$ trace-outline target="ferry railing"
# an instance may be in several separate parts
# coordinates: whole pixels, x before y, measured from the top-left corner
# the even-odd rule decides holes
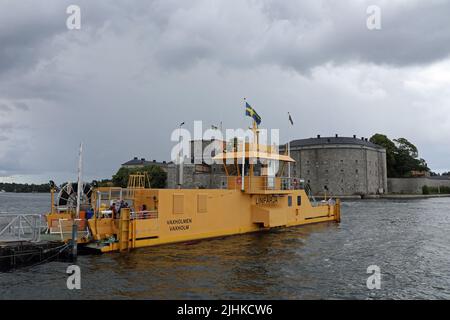
[[[130,217],[131,220],[135,220],[154,219],[158,219],[158,211],[156,210],[144,210],[146,211],[141,211],[131,212]]]
[[[262,190],[267,191],[274,190],[272,191],[281,190],[297,190],[304,189],[304,185],[303,180],[293,177],[280,177],[258,176],[244,176],[244,187],[246,191],[253,191]],[[221,176],[219,179],[219,188],[223,189],[236,190],[241,190],[242,186],[242,176]]]
[[[42,215],[36,214],[18,214],[2,213],[0,216],[0,241],[22,241],[39,242],[41,238],[41,233],[43,233],[47,228],[46,224]]]
[[[135,195],[136,189],[123,188],[117,187],[113,187],[106,191],[96,191],[96,206],[98,209],[104,207],[110,208],[111,204],[123,201],[127,202],[129,206],[133,206],[133,200]]]
[[[67,240],[72,239],[72,234],[73,222],[75,221],[77,225],[78,229],[78,237],[83,238],[88,238],[90,234],[89,229],[87,225],[87,221],[84,219],[59,219],[58,222],[58,228],[55,230],[53,230],[49,233],[55,234],[59,234],[62,242]]]

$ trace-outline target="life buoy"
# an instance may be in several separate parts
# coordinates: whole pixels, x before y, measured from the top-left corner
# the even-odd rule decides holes
[[[242,183],[242,178],[241,177],[237,177],[236,179],[236,183],[237,185],[241,185]]]

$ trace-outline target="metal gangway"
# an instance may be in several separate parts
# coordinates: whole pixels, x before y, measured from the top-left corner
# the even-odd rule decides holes
[[[9,242],[22,241],[37,242],[41,241],[41,234],[47,230],[47,225],[45,221],[43,216],[39,214],[24,214],[4,213],[0,213],[0,242]]]

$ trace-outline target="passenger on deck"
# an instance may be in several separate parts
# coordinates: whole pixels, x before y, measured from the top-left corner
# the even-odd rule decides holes
[[[145,204],[143,204],[141,208],[141,211],[140,216],[142,219],[146,219],[146,212],[147,208]]]
[[[114,203],[113,202],[109,209],[110,211],[111,209],[112,215],[111,213],[111,218],[115,219],[116,217],[117,210],[116,209],[116,204]]]

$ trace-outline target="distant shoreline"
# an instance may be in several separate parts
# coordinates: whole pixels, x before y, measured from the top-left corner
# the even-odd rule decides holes
[[[333,199],[339,199],[344,201],[349,200],[386,200],[384,199],[393,200],[423,199],[436,198],[443,198],[450,197],[450,194],[434,194],[430,195],[416,194],[385,194],[383,195],[369,195],[361,196],[357,195],[339,196],[332,196]],[[323,196],[318,196],[314,197],[317,199],[323,200]]]
[[[4,192],[0,192],[0,196],[2,194],[48,194],[51,192],[47,191],[43,191],[27,192],[18,192],[10,191],[6,191]]]

